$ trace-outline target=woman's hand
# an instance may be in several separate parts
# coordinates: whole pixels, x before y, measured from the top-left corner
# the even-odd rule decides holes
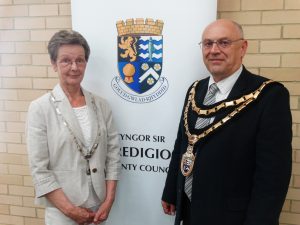
[[[75,221],[79,224],[83,224],[87,223],[89,224],[93,222],[95,214],[94,212],[88,209],[79,207],[72,204],[64,193],[61,188],[53,191],[47,194],[46,195],[47,199],[57,208],[68,217]]]
[[[107,219],[113,203],[113,201],[104,201],[100,206],[96,213],[94,217],[93,223],[95,224],[99,224],[103,222]]]
[[[116,180],[106,180],[106,197],[105,201],[101,204],[95,215],[93,223],[96,224],[102,223],[103,222],[107,219],[112,206],[115,198],[115,194],[116,190],[117,182]]]
[[[94,220],[95,213],[89,209],[78,207],[74,206],[76,207],[70,209],[66,212],[66,216],[67,216],[76,222],[76,223],[81,224],[91,224]]]

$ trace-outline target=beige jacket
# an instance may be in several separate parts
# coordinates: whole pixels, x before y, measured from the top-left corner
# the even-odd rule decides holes
[[[74,134],[81,143],[83,143],[83,135],[77,119],[69,102],[60,85],[56,85],[52,92],[56,103],[51,100],[51,94],[47,93],[30,104],[29,108],[26,128],[27,146],[30,165],[36,192],[36,203],[48,206],[51,205],[43,195],[61,187],[67,196],[74,204],[79,206],[85,202],[88,197],[89,192],[88,183],[88,177],[86,173],[87,163],[78,150],[74,141],[69,131],[62,121],[62,117],[56,112],[55,104],[70,127]],[[91,99],[95,99],[100,130],[99,144],[90,161],[91,178],[96,194],[102,202],[106,195],[106,189],[105,180],[118,180],[120,176],[120,166],[119,143],[118,134],[113,124],[112,113],[109,106],[105,100],[82,89],[85,97],[86,103],[88,107],[88,113],[92,126],[92,136],[94,141],[97,138],[98,128],[96,116]]]

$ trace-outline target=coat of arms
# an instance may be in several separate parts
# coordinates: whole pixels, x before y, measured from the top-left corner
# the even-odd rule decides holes
[[[131,102],[138,103],[145,103],[154,101],[163,95],[168,88],[168,84],[166,78],[161,77],[163,61],[163,36],[161,35],[163,27],[163,21],[159,20],[145,19],[135,19],[137,20],[129,19],[125,21],[117,21],[118,38],[117,36],[118,64],[119,77],[115,77],[112,83],[112,86],[115,92],[121,97]]]

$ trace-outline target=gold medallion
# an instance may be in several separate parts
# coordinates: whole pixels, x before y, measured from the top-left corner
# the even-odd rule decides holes
[[[181,161],[181,171],[183,175],[184,176],[188,176],[192,173],[195,159],[195,157],[193,153],[193,146],[189,145],[186,152],[183,155]]]

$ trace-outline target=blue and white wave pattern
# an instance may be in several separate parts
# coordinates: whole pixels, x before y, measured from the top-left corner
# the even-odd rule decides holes
[[[142,36],[139,38],[138,47],[138,51],[139,61],[146,62],[162,62],[163,52],[163,40],[162,36]]]

